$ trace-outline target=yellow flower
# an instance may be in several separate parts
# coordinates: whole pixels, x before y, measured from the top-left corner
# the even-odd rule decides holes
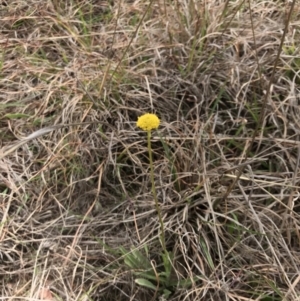
[[[143,115],[139,117],[138,116],[137,126],[146,131],[150,131],[153,129],[157,129],[160,123],[160,119],[154,114],[147,113]]]

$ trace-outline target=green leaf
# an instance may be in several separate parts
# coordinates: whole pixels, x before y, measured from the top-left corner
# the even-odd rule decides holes
[[[138,272],[134,273],[136,274],[136,276],[142,277],[146,279],[155,281],[156,283],[157,279],[155,273],[154,274],[153,270],[148,270],[150,271]]]
[[[136,255],[137,254],[131,253],[130,253],[126,255],[124,261],[126,265],[127,265],[133,269],[139,269],[143,268],[143,264]]]
[[[172,268],[173,268],[171,263],[172,259],[172,254],[168,253],[166,254],[162,254],[162,257],[165,271],[163,273],[168,280],[171,274]]]
[[[139,250],[132,250],[129,252],[127,252],[124,248],[120,248],[120,249],[124,256],[124,263],[128,266],[133,269],[142,270],[152,270],[152,267],[150,263],[148,258],[142,254]]]
[[[163,292],[164,297],[167,299],[172,293],[170,290],[166,289],[164,289]]]
[[[214,264],[211,256],[204,240],[202,239],[200,239],[200,244],[203,251],[206,256],[206,258],[211,269],[214,269]]]
[[[136,263],[134,259],[131,255],[127,255],[124,260],[124,263],[129,267],[133,269],[134,269],[138,268],[136,267]]]
[[[10,119],[14,119],[27,118],[31,116],[29,115],[20,113],[16,113],[14,114],[6,114],[3,116]]]
[[[136,283],[141,286],[149,288],[155,290],[157,289],[155,285],[154,285],[149,281],[145,279],[141,278],[137,278],[136,280],[135,278],[135,283]]]

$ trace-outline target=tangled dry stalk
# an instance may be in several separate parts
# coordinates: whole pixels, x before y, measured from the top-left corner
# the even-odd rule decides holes
[[[289,18],[290,3],[283,1],[162,0],[158,1],[26,0],[1,0],[0,5],[0,141],[0,300],[170,300],[291,301],[300,300],[299,251],[299,160],[300,156],[299,89],[299,4],[295,3]],[[159,239],[159,223],[152,197],[145,135],[134,126],[138,116],[146,112],[156,112],[163,122],[152,140],[156,185],[164,223],[167,249],[173,255],[169,278],[165,278],[166,263],[162,261]],[[141,284],[136,275],[144,275],[156,289]],[[276,57],[280,51],[278,64],[274,65]]]

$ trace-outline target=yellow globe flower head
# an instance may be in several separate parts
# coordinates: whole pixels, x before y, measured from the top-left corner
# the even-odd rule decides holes
[[[160,123],[160,119],[154,114],[147,113],[143,115],[139,117],[138,116],[137,126],[142,129],[146,131],[150,131],[154,129],[157,129]]]

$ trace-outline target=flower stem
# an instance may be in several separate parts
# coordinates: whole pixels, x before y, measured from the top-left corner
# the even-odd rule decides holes
[[[159,220],[161,229],[161,233],[160,235],[162,247],[166,255],[168,254],[166,249],[165,238],[164,226],[163,222],[160,208],[157,197],[154,179],[154,172],[152,155],[151,140],[151,130],[149,130],[147,131],[148,135],[147,134],[148,142],[149,159],[150,163],[150,172],[152,187],[152,191],[155,202],[155,205]]]

